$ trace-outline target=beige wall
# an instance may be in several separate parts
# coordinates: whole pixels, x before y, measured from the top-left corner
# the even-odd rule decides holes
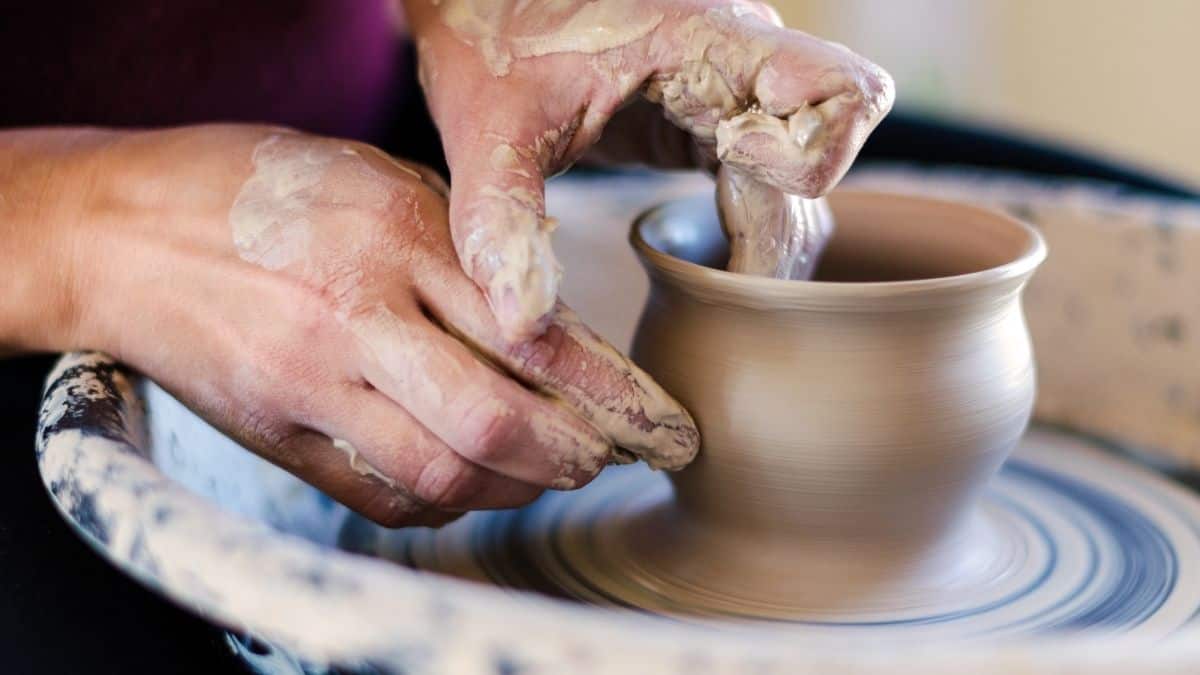
[[[777,0],[775,4],[789,25],[841,42],[885,66],[895,75],[901,104],[1028,129],[1140,163],[1200,186],[1200,0]]]

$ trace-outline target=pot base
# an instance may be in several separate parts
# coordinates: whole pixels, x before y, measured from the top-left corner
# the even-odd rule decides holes
[[[668,494],[659,491],[649,499],[635,499],[593,526],[560,528],[556,547],[575,574],[609,600],[663,614],[761,619],[795,622],[847,622],[862,623],[914,619],[937,614],[957,614],[1000,603],[1023,592],[1046,572],[1053,551],[1028,520],[996,503],[988,504],[935,546],[914,550],[899,542],[836,541],[782,536],[777,533],[723,532],[698,523],[675,507]]]

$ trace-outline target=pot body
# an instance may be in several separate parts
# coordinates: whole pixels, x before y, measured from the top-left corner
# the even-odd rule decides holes
[[[952,530],[1019,440],[1030,417],[1035,394],[1035,365],[1020,299],[1021,289],[1043,255],[1040,240],[1032,231],[1032,247],[1014,246],[1011,251],[959,250],[963,258],[1011,263],[1022,256],[1033,256],[1032,263],[1001,273],[989,268],[950,277],[874,283],[765,282],[757,293],[755,282],[699,266],[667,265],[642,242],[640,252],[651,279],[651,292],[634,339],[633,358],[694,414],[702,435],[702,449],[694,463],[672,477],[678,510],[691,522],[755,538],[769,532],[782,539],[895,540],[919,546]],[[843,240],[871,249],[870,234],[890,214],[889,200],[851,195],[832,200]],[[941,227],[955,223],[952,209],[913,231],[910,244],[928,253],[921,237],[937,238]],[[950,247],[1008,246],[1017,240],[964,236]],[[840,265],[852,267],[855,251],[842,248]],[[649,213],[640,225],[651,229],[664,214]]]

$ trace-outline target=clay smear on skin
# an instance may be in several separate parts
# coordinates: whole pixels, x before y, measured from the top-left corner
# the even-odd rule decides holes
[[[869,108],[876,103],[863,100],[865,83],[851,81],[850,76],[833,72],[822,85],[829,90],[843,92],[813,107],[805,103],[781,118],[765,111],[779,112],[783,104],[770,89],[772,48],[737,28],[764,21],[764,17],[742,6],[731,5],[688,18],[676,31],[676,41],[686,49],[677,73],[651,79],[646,88],[646,97],[661,104],[668,118],[700,139],[715,141],[717,158],[724,166],[718,180],[718,207],[724,229],[731,239],[729,271],[787,279],[810,279],[817,259],[833,229],[832,215],[825,204],[782,191],[781,187],[813,198],[837,183],[841,163],[831,143],[853,143],[853,124],[871,125],[881,113],[875,110],[860,120],[864,104]]]
[[[677,72],[652,77],[645,87],[646,98],[661,104],[668,118],[703,141],[715,142],[718,159],[763,181],[804,196],[815,197],[833,187],[845,165],[837,151],[858,144],[888,109],[892,98],[891,79],[865,62],[835,68],[823,76],[818,87],[830,97],[816,105],[780,99],[769,85],[783,77],[769,61],[777,48],[758,37],[754,29],[768,30],[779,23],[745,6],[734,4],[690,17],[675,29],[672,43],[683,52]]]
[[[558,221],[542,216],[544,209],[540,195],[524,187],[500,188],[489,184],[482,189],[472,207],[470,233],[461,245],[463,258],[472,274],[479,270],[486,270],[489,301],[505,304],[508,314],[528,323],[535,322],[551,310],[558,291],[562,270],[553,251],[551,238]]]
[[[372,241],[354,242],[347,232],[328,238],[337,222],[313,222],[313,216],[330,193],[326,182],[350,176],[370,192],[384,194],[388,178],[378,173],[356,149],[289,134],[276,134],[262,141],[253,152],[254,171],[244,184],[229,213],[234,242],[241,258],[274,270],[288,270],[324,287],[339,304],[335,314],[380,372],[402,391],[419,391],[421,400],[443,406],[452,393],[442,391],[417,366],[434,360],[452,366],[454,362],[429,351],[435,348],[420,338],[405,319],[390,310],[382,298],[363,286],[360,268],[335,264],[339,255],[352,259],[357,250],[380,245]],[[623,388],[598,397],[580,384],[557,382],[543,392],[568,404],[600,431],[657,467],[678,468],[692,458],[696,450],[695,428],[683,410],[642,372],[567,314],[571,329],[588,358],[601,361]],[[541,441],[559,451],[553,459],[566,475],[597,470],[602,459],[556,417],[539,413],[528,422]],[[515,189],[493,195],[498,200],[519,202],[522,213],[529,214],[535,198],[532,194]],[[495,360],[503,360],[499,348],[490,352],[455,332],[468,347]],[[356,453],[348,456],[357,471],[370,466]],[[496,401],[496,415],[514,415],[503,401]],[[555,481],[554,487],[573,487],[569,479]],[[331,246],[351,246],[351,252],[326,250]],[[396,162],[397,167],[419,177],[413,170]]]
[[[491,73],[499,78],[508,74],[515,59],[570,52],[598,54],[627,45],[649,35],[663,20],[663,13],[647,8],[644,0],[607,0],[599,1],[559,0],[434,0],[442,20],[463,41],[477,48]]]
[[[573,136],[577,122],[572,120],[558,128],[546,130],[527,148],[516,147],[506,138],[497,134],[487,134],[496,143],[488,157],[489,167],[503,177],[495,184],[486,186],[476,195],[463,216],[468,234],[459,247],[464,269],[487,287],[488,298],[499,315],[508,317],[521,326],[534,326],[552,311],[557,297],[562,271],[552,247],[551,236],[557,225],[556,219],[544,215],[543,194],[526,187],[534,176],[525,168],[531,165],[544,166],[553,158],[560,157]],[[528,339],[529,335],[507,335],[512,340]]]
[[[693,460],[699,448],[699,436],[694,422],[686,410],[647,374],[588,328],[576,314],[564,305],[559,305],[555,321],[592,363],[599,361],[601,373],[578,372],[572,379],[557,383],[558,390],[590,421],[609,435],[620,449],[642,459],[653,468],[674,470],[684,467]],[[606,382],[607,396],[596,398],[582,383]],[[623,463],[633,460],[629,454],[617,453],[616,461]],[[580,360],[581,367],[588,364],[588,360]]]
[[[364,458],[350,442],[343,439],[332,438],[332,446],[346,454],[351,468],[359,475],[376,478],[392,489],[401,490],[400,486],[391,478],[386,475]]]
[[[783,279],[803,280],[811,278],[815,272],[820,255],[833,233],[834,223],[832,212],[824,199],[810,200],[787,194],[735,169],[723,165],[717,175],[717,205],[721,224],[730,242],[730,256],[726,269],[732,272]]]
[[[258,144],[253,153],[254,172],[243,185],[229,213],[235,247],[243,259],[271,270],[307,266],[316,233],[310,216],[329,167],[333,162],[362,160],[355,149],[347,147],[336,148],[312,142],[292,134],[274,134]],[[412,500],[396,482],[370,463],[349,442],[342,439],[331,439],[332,446],[346,453],[351,468],[359,474],[377,479],[407,499]],[[351,299],[356,297],[358,275],[346,275],[332,292],[336,296]],[[409,168],[401,166],[403,170],[420,177]]]
[[[747,20],[749,12],[740,6],[709,9],[702,14],[691,16],[675,29],[671,48],[683,50],[677,72],[651,77],[643,92],[648,99],[661,105],[668,119],[703,141],[713,141],[717,124],[743,110],[757,73],[773,52],[772,47],[748,36],[732,36],[729,23]]]

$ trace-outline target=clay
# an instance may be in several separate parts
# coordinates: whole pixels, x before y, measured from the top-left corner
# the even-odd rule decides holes
[[[542,196],[524,188],[516,187],[503,190],[490,185],[481,190],[468,221],[486,221],[488,226],[474,226],[461,247],[465,270],[474,275],[478,269],[490,270],[487,284],[489,300],[509,303],[514,315],[531,322],[548,315],[555,302],[562,270],[552,249],[551,237],[557,221],[543,215]],[[502,157],[493,152],[493,159],[504,160],[502,146],[496,146]]]
[[[639,0],[574,1],[570,0],[497,1],[485,0],[444,0],[437,3],[442,20],[463,41],[477,48],[492,74],[499,77],[508,75],[515,59],[567,52],[597,54],[624,46],[649,35],[663,20],[663,15]]]
[[[346,454],[351,468],[357,473],[364,476],[369,476],[379,480],[389,487],[396,489],[400,488],[397,483],[365,459],[351,443],[343,439],[333,438],[331,442],[332,446]]]
[[[695,415],[704,444],[695,462],[672,476],[676,499],[666,506],[629,517],[597,563],[590,552],[565,552],[596,586],[636,604],[648,588],[682,611],[772,617],[800,616],[816,607],[851,606],[883,612],[943,601],[958,589],[985,586],[1005,575],[1004,548],[972,515],[974,502],[1026,429],[1034,397],[1034,361],[1020,303],[1021,290],[1046,253],[1040,236],[1027,226],[1001,214],[958,204],[884,194],[840,193],[830,199],[840,224],[822,267],[835,280],[800,283],[730,273],[678,258],[689,250],[710,250],[717,224],[697,222],[696,210],[672,204],[639,219],[630,238],[651,279],[651,293],[634,341],[633,358]]]
[[[812,199],[828,193],[843,176],[866,137],[890,110],[894,99],[894,83],[885,71],[856,56],[824,72],[810,74],[816,88],[810,102],[796,102],[776,94],[779,81],[795,76],[793,64],[776,64],[780,46],[769,37],[781,24],[775,15],[752,5],[731,4],[689,17],[675,27],[670,38],[681,52],[679,68],[652,76],[643,90],[646,98],[661,105],[667,118],[702,142],[715,144],[717,160],[789,193]],[[813,51],[849,51],[841,46],[806,36]]]
[[[833,215],[824,199],[806,199],[785,193],[735,169],[723,165],[717,173],[717,207],[723,231],[730,241],[730,254],[726,271],[782,279],[803,280],[811,278],[816,269],[819,257],[834,229]]]

